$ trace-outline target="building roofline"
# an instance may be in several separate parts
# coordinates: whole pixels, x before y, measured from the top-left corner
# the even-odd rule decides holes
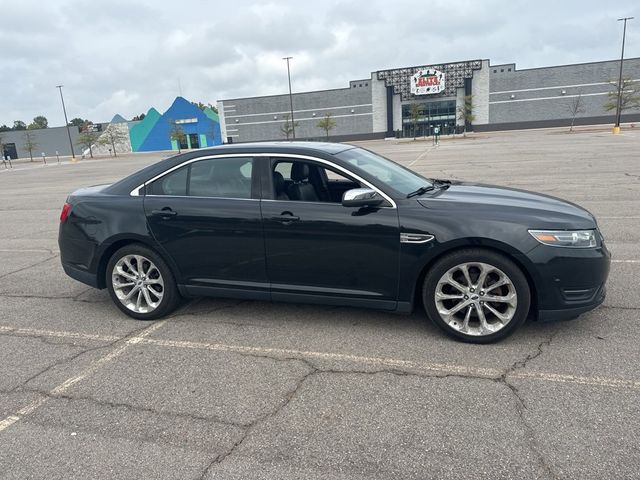
[[[460,63],[479,61],[483,62],[486,61],[490,62],[490,59],[475,58],[473,59],[469,59],[457,61],[437,62],[427,63],[419,65],[409,66],[405,66],[386,68],[380,69],[372,72],[372,75],[379,72],[394,70],[409,69],[419,68],[440,65],[444,65]]]
[[[517,65],[515,62],[496,64],[494,65],[490,63],[489,66],[491,68],[498,67],[507,66],[511,65],[515,67],[515,71],[521,72],[525,71],[546,69],[553,68],[567,67],[583,65],[596,64],[604,63],[609,62],[619,62],[619,59],[613,59],[609,60],[605,60],[573,63],[557,65],[535,67],[519,69],[518,70]],[[640,60],[640,57],[633,57],[631,58],[625,58],[625,62],[630,61],[636,60]]]

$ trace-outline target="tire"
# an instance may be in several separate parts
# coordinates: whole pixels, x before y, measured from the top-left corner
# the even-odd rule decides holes
[[[505,256],[492,251],[475,248],[470,248],[451,253],[438,260],[428,271],[422,287],[422,299],[428,317],[447,334],[461,341],[472,343],[490,343],[503,339],[515,331],[525,320],[529,311],[531,300],[530,288],[527,279],[519,267]]]
[[[148,247],[138,244],[130,244],[121,248],[114,253],[107,264],[105,281],[110,295],[116,306],[127,315],[138,320],[154,320],[165,316],[175,310],[181,299],[172,272],[160,256]],[[142,268],[140,274],[138,272],[140,264]]]

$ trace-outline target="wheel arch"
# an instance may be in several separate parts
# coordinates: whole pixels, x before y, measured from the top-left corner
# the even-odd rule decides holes
[[[511,246],[498,241],[483,239],[471,239],[476,241],[461,243],[453,242],[440,251],[423,265],[416,279],[411,304],[414,310],[418,305],[423,308],[421,300],[422,297],[421,290],[427,273],[432,266],[443,257],[461,250],[472,249],[478,249],[496,253],[504,256],[515,263],[517,267],[521,270],[527,281],[530,291],[531,302],[529,312],[536,311],[538,300],[538,292],[532,266],[527,264],[526,258],[522,252],[520,252]]]
[[[106,269],[110,259],[116,251],[125,246],[134,244],[138,244],[150,249],[162,258],[168,266],[177,284],[179,278],[177,274],[178,273],[171,259],[169,259],[160,251],[158,247],[147,239],[135,236],[137,237],[121,237],[116,239],[107,246],[100,256],[96,272],[98,284],[98,288],[102,289],[106,288]]]

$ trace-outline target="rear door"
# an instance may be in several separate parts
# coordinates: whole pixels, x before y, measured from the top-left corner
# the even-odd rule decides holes
[[[242,297],[242,291],[246,291],[250,297],[268,299],[269,295],[264,254],[264,242],[259,197],[259,179],[251,156],[229,155],[190,161],[150,183],[145,189],[144,209],[150,230],[157,241],[173,261],[179,271],[182,283],[188,286],[187,290],[195,294],[237,294]]]

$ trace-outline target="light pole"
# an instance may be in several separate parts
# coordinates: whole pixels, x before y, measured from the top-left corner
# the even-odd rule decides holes
[[[66,110],[63,97],[62,90],[63,85],[58,85],[55,87],[59,89],[62,104],[65,121],[65,125],[67,130],[71,151],[73,161],[74,159],[75,161],[75,155],[69,127]]]
[[[291,85],[290,66],[290,61],[293,57],[289,56],[287,57],[283,57],[283,60],[286,60],[287,64],[288,82],[289,88],[290,110],[292,133],[293,140],[295,137],[295,125],[294,118],[293,101]]]
[[[623,71],[624,53],[626,33],[626,25],[628,20],[634,19],[634,17],[626,17],[617,19],[617,21],[623,21],[623,32],[622,47],[620,64],[618,84],[618,89],[616,111],[616,118],[614,127],[613,132],[615,134],[619,133],[620,129],[620,123],[622,102],[623,84],[622,86],[623,81],[622,77]]]

